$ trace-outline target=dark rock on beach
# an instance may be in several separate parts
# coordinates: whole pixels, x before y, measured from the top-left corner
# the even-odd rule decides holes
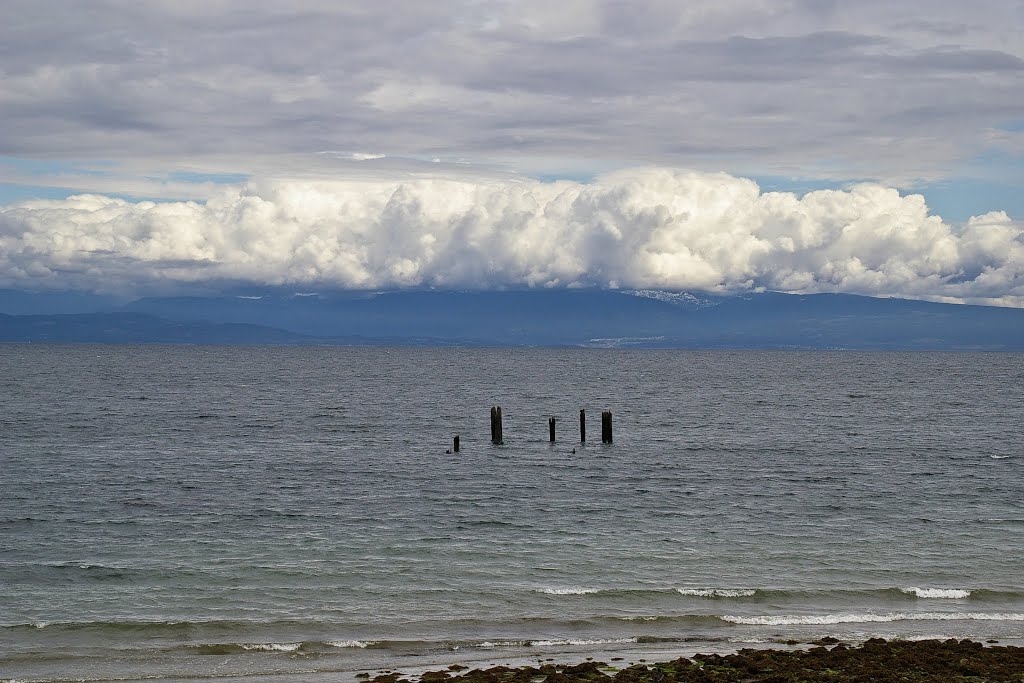
[[[603,662],[587,662],[570,666],[550,664],[512,668],[502,666],[472,670],[453,676],[451,670],[428,672],[417,678],[402,678],[393,674],[372,679],[376,683],[405,683],[447,680],[453,683],[587,683],[612,681],[616,683],[666,683],[689,682],[714,683],[790,683],[824,681],[832,683],[902,683],[933,682],[971,683],[1024,681],[1024,647],[987,646],[969,640],[888,641],[873,638],[858,646],[849,646],[828,637],[809,650],[745,649],[730,655],[709,654],[651,664],[637,664],[619,670]]]

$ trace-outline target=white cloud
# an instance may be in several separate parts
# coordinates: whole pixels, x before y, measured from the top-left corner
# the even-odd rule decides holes
[[[372,288],[428,286],[444,287],[579,286],[728,290],[763,288],[800,292],[843,292],[1024,305],[1024,226],[999,211],[975,218],[960,228],[929,214],[923,198],[876,185],[813,192],[801,197],[788,193],[762,193],[755,182],[732,175],[646,167],[609,174],[587,184],[569,182],[545,183],[519,178],[422,178],[323,181],[263,180],[227,190],[207,202],[129,202],[93,194],[0,207],[0,286],[142,292],[171,289],[188,283],[237,282]]]

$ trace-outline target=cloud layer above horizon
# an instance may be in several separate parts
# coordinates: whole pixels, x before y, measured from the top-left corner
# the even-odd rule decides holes
[[[999,211],[976,217],[958,227],[930,214],[923,197],[872,184],[805,194],[762,192],[754,181],[726,174],[644,167],[611,173],[586,184],[565,181],[546,183],[520,178],[418,178],[399,180],[264,180],[229,188],[207,202],[132,202],[93,194],[0,206],[0,286],[24,289],[73,289],[132,295],[251,284],[368,289],[386,288],[605,287],[747,291],[760,288],[791,292],[838,292],[1024,306],[1024,226]]]
[[[814,0],[709,0],[630,2],[619,0],[461,0],[375,3],[310,0],[296,4],[257,0],[177,0],[5,1],[0,33],[0,156],[33,162],[28,168],[0,163],[0,181],[149,197],[206,198],[206,186],[188,187],[175,172],[292,176],[317,165],[329,176],[341,163],[378,158],[464,162],[538,176],[580,177],[640,165],[672,166],[759,176],[780,175],[840,181],[863,178],[904,188],[944,177],[970,177],[986,183],[1015,177],[1024,151],[1024,40],[1024,4],[1019,0],[930,0],[927,5],[869,0],[854,3]]]

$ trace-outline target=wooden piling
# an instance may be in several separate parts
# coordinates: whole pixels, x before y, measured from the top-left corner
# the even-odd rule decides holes
[[[602,411],[602,442],[610,444],[613,442],[612,425],[612,411]]]
[[[553,443],[556,439],[555,440],[556,430],[556,417],[549,417],[549,441]]]
[[[457,454],[460,450],[460,439],[459,435],[455,435],[453,442],[453,452]]]
[[[491,410],[491,435],[493,444],[503,444],[502,412],[500,406],[494,406]]]
[[[585,409],[580,409],[580,439],[581,443],[585,443],[586,439],[586,426]]]

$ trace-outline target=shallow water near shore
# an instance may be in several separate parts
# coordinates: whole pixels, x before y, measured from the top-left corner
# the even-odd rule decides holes
[[[954,637],[1019,642],[1024,633],[1024,354],[373,348],[246,348],[151,346],[8,346],[0,348],[0,680],[118,680],[142,677],[349,680],[352,672],[423,663],[716,650],[822,637]],[[505,445],[489,444],[489,408],[503,406]],[[615,444],[600,444],[600,410],[614,410]],[[579,408],[588,409],[588,443],[579,444]],[[557,417],[558,441],[548,443],[549,416]],[[460,434],[461,453],[445,453]]]

